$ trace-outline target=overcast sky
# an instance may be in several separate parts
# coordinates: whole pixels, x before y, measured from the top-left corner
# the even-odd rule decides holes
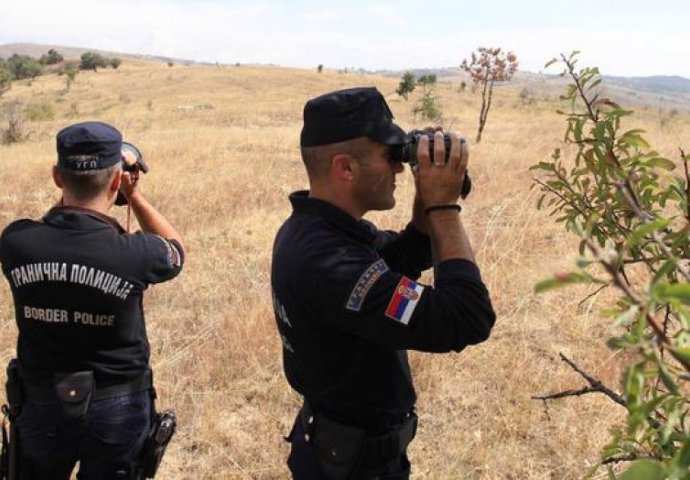
[[[456,66],[478,46],[499,46],[517,53],[521,70],[539,72],[548,60],[562,52],[582,50],[581,65],[598,66],[604,74],[634,76],[662,74],[690,77],[690,32],[690,0],[570,0],[508,0],[492,1],[440,0],[435,2],[422,0],[348,0],[337,2],[307,0],[287,1],[246,0],[63,0],[52,2],[33,0],[0,0],[0,44],[27,42],[93,48],[126,53],[152,54],[210,62],[274,64],[312,68],[318,64],[331,68],[395,69]]]

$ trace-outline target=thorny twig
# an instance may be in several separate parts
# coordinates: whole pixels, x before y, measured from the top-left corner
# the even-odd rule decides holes
[[[627,408],[627,404],[625,400],[622,396],[603,384],[602,382],[585,372],[572,361],[563,354],[559,353],[560,358],[585,379],[591,385],[578,390],[570,390],[551,394],[535,395],[530,398],[537,400],[557,399],[572,396],[579,396],[584,394],[597,392],[602,393],[618,404]]]
[[[578,390],[568,390],[551,394],[533,395],[530,399],[537,400],[543,400],[546,406],[546,400],[552,400],[574,396],[579,396],[590,393],[601,393],[605,395],[614,402],[626,408],[628,407],[626,400],[623,396],[617,393],[589,374],[585,372],[572,361],[563,354],[559,353],[560,358],[565,362],[591,385]],[[662,424],[650,416],[647,419],[653,428],[657,429],[661,428]]]
[[[601,461],[600,465],[606,465],[615,463],[628,462],[647,459],[648,460],[658,460],[658,457],[650,456],[641,456],[634,454],[628,454],[630,455],[625,455],[607,458],[607,459]]]
[[[670,305],[666,305],[665,312],[663,327],[663,331],[664,335],[668,337],[669,325],[671,317],[671,309]],[[655,389],[658,390],[662,381],[660,375],[656,380]],[[661,360],[663,360],[666,349],[661,348],[659,353]]]
[[[610,281],[609,283],[602,285],[593,292],[588,295],[579,302],[578,305],[579,306],[583,305],[586,301],[600,293],[603,290],[611,285]]]
[[[587,109],[589,117],[596,123],[598,120],[598,116],[593,109],[584,92],[583,88],[581,84],[580,78],[577,74],[574,69],[574,64],[567,59],[564,54],[561,54],[561,57],[568,68],[568,72],[570,76],[574,81],[580,96],[584,102]]]

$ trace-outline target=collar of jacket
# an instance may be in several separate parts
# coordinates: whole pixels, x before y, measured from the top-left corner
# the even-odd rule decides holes
[[[115,218],[103,214],[94,210],[73,206],[59,206],[51,208],[43,218],[44,223],[60,228],[66,228],[80,230],[93,230],[105,228],[113,228],[119,233],[125,233],[124,228],[119,224]]]
[[[310,197],[309,190],[293,192],[289,197],[294,213],[299,213],[316,215],[350,235],[368,243],[374,243],[377,237],[377,229],[372,223],[365,220],[357,220],[340,208],[326,201]]]

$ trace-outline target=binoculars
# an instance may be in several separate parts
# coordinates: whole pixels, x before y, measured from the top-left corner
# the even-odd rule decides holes
[[[136,173],[140,172],[145,173],[149,172],[149,168],[138,148],[132,144],[127,142],[122,142],[122,146],[121,150],[122,154],[122,170],[127,172]],[[127,198],[119,191],[116,199],[115,204],[120,206],[127,205]]]
[[[428,145],[430,158],[433,158],[434,144],[435,140],[433,131],[425,130],[413,130],[407,133],[408,138],[406,143],[394,149],[392,155],[394,159],[403,163],[408,163],[413,167],[418,165],[418,148],[420,139],[425,135],[428,139]],[[469,175],[466,171],[461,190],[461,198],[466,198],[471,191],[472,183]],[[451,148],[451,137],[449,133],[444,133],[445,158],[445,162],[448,162]],[[462,137],[459,142],[464,143],[465,141]]]

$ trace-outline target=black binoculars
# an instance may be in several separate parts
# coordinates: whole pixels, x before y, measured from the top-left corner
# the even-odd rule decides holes
[[[121,150],[122,154],[122,170],[128,172],[134,173],[137,172],[148,173],[149,168],[138,148],[132,144],[127,142],[122,142],[122,146]],[[120,206],[127,205],[127,198],[119,191],[116,199],[115,204]]]
[[[392,156],[395,160],[405,163],[409,163],[413,167],[419,164],[417,155],[419,142],[423,135],[428,138],[428,145],[430,158],[433,158],[434,142],[434,132],[429,130],[417,130],[415,129],[407,133],[408,138],[406,143],[393,149]],[[471,191],[472,183],[469,175],[466,171],[464,178],[461,193],[461,198],[466,198]],[[444,133],[445,158],[445,162],[448,162],[451,148],[451,137],[449,133]],[[465,139],[461,137],[460,142],[464,143]]]

